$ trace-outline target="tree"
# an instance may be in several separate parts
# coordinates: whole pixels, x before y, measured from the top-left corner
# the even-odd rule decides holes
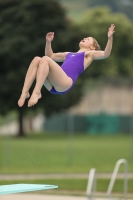
[[[97,39],[102,49],[104,49],[106,45],[107,41],[107,32],[109,27],[111,23],[114,23],[116,27],[116,31],[114,35],[113,49],[112,50],[110,57],[104,60],[98,61],[94,61],[90,67],[86,72],[86,76],[82,78],[89,77],[97,78],[100,77],[133,77],[132,59],[133,45],[133,34],[131,34],[133,31],[133,25],[131,21],[124,15],[119,13],[114,14],[109,8],[105,7],[97,7],[87,11],[83,17],[80,23],[80,26],[84,32],[84,36],[91,36]]]
[[[17,103],[18,99],[20,95],[24,80],[25,75],[30,62],[36,56],[44,57],[44,53],[45,37],[46,33],[50,31],[54,31],[55,35],[56,41],[53,42],[53,47],[54,51],[65,51],[67,47],[71,47],[70,51],[76,48],[76,44],[79,39],[81,35],[79,29],[75,26],[66,18],[65,11],[60,5],[60,4],[53,0],[26,0],[22,1],[12,0],[0,0],[0,48],[0,57],[1,61],[0,76],[1,93],[0,106],[0,113],[6,113],[10,110],[17,110],[19,114],[19,131],[18,135],[22,136],[24,135],[23,124],[23,115],[28,111],[25,105],[23,108],[18,108]],[[38,104],[33,110],[40,109],[44,110],[46,115],[48,115],[56,111],[60,111],[66,109],[74,104],[79,101],[82,94],[81,90],[82,86],[77,82],[76,89],[71,91],[68,95],[62,96],[52,96],[46,89],[42,89],[43,97]],[[71,41],[73,41],[73,46],[72,48]]]
[[[90,0],[88,1],[87,2],[87,3],[89,7],[98,6],[106,6],[110,7],[110,9],[114,12],[121,12],[125,14],[131,19],[133,20],[133,11],[132,13],[133,7],[133,1],[131,0],[118,0],[120,1],[112,0],[109,1],[105,0]]]
[[[129,19],[133,20],[133,1],[131,0],[81,0],[83,1],[77,0],[78,1],[72,0],[55,0],[61,3],[67,8],[68,12],[68,16],[69,16],[76,21],[79,19],[79,18],[84,12],[87,8],[90,9],[91,9],[98,6],[107,6],[114,12],[120,12],[126,15]],[[79,6],[75,6],[75,2],[77,5]]]

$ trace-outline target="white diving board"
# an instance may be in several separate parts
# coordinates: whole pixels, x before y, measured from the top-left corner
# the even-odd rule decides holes
[[[24,192],[28,192],[41,190],[56,189],[59,187],[55,185],[51,185],[37,184],[12,184],[10,185],[0,185],[0,195],[7,194],[19,193]]]

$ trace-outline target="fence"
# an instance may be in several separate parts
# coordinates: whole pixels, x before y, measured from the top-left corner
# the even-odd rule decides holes
[[[44,128],[46,131],[65,132],[73,131],[74,132],[85,132],[89,134],[101,134],[99,133],[106,134],[110,134],[125,133],[129,133],[133,131],[132,121],[133,117],[133,116],[127,115],[128,116],[116,115],[112,115],[106,114],[100,113],[102,114],[88,115],[84,116],[72,115],[63,115],[65,114],[54,115],[49,118],[46,119]]]

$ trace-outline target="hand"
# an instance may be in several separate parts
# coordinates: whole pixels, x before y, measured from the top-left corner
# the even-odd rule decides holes
[[[54,36],[54,32],[50,32],[46,34],[46,40],[47,42],[51,42],[53,40]]]
[[[114,24],[111,24],[111,25],[108,31],[108,38],[111,38],[113,35],[115,31],[115,27]]]

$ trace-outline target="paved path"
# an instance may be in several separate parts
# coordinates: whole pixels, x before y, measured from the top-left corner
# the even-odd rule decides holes
[[[89,172],[88,174],[86,173],[74,173],[64,174],[58,173],[60,174],[1,174],[0,176],[0,180],[24,180],[29,179],[27,180],[40,179],[58,179],[69,178],[73,178],[77,179],[82,178],[88,179]],[[97,178],[99,178],[110,179],[112,175],[112,173],[96,173]],[[120,179],[123,178],[124,173],[119,173],[117,177],[118,178]],[[128,179],[133,179],[133,173],[128,173]]]
[[[54,195],[45,195],[29,194],[13,194],[11,195],[2,195],[0,196],[0,200],[89,200],[85,197],[81,196],[70,196]],[[107,200],[103,198],[98,199],[100,198],[96,199],[97,200]]]

